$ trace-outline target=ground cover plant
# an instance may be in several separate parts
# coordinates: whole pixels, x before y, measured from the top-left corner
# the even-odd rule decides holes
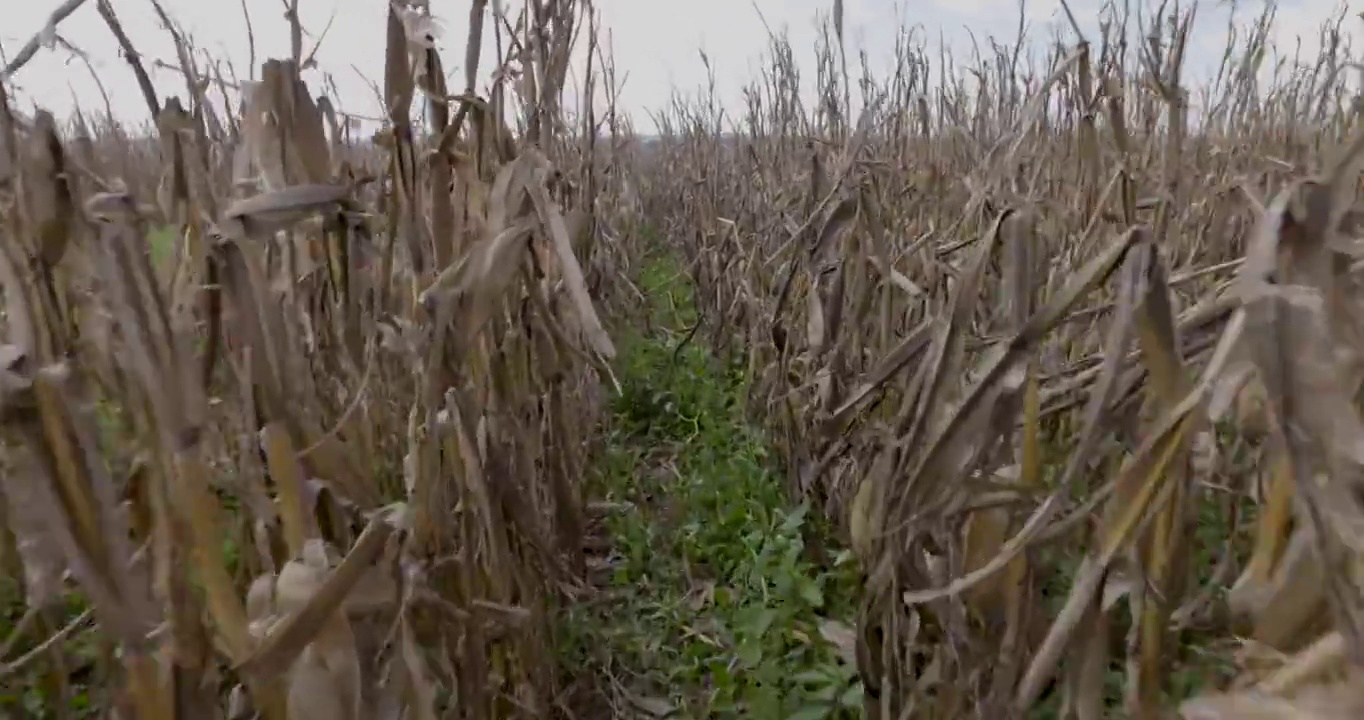
[[[613,399],[597,476],[587,487],[604,510],[603,543],[595,565],[603,592],[596,599],[570,609],[564,621],[571,661],[610,681],[593,688],[602,694],[597,712],[616,718],[642,712],[659,716],[731,718],[750,717],[840,718],[861,716],[862,698],[850,633],[857,577],[847,555],[820,566],[806,553],[806,538],[828,542],[808,505],[793,506],[767,457],[764,438],[744,420],[737,367],[727,366],[691,340],[696,321],[691,284],[673,258],[657,250],[644,258],[639,287],[648,303],[619,334],[621,392]]]
[[[359,138],[331,89],[302,81],[310,52],[291,3],[292,54],[236,69],[204,53],[158,4],[178,57],[154,61],[132,47],[111,0],[71,0],[0,71],[0,496],[1,500],[0,710],[11,717],[226,718],[1073,718],[1347,718],[1364,711],[1360,392],[1364,365],[1359,190],[1364,134],[1347,11],[1325,24],[1317,57],[1267,47],[1274,10],[1243,20],[1211,81],[1195,84],[1184,72],[1196,7],[1106,5],[1097,31],[995,40],[967,59],[937,55],[907,27],[892,65],[880,70],[843,40],[842,2],[831,3],[815,68],[797,68],[782,36],[763,38],[770,60],[736,112],[705,91],[657,110],[658,136],[642,138],[614,108],[618,79],[590,1],[470,2],[470,37],[438,48],[427,3],[392,3],[378,88],[387,115],[380,133]],[[146,96],[147,124],[136,128],[93,106],[67,121],[19,106],[11,85],[72,12],[99,13]],[[477,59],[483,43],[496,44],[497,82],[478,88],[476,61],[451,80],[442,54]],[[145,69],[153,61],[178,69],[184,87],[156,88]],[[796,88],[811,69],[819,92],[808,107]],[[568,92],[597,99],[569,114]]]

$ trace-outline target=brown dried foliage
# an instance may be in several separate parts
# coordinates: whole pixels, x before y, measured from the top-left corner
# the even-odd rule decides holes
[[[189,101],[157,97],[109,2],[96,3],[141,82],[155,123],[150,141],[106,118],[83,115],[64,134],[49,113],[17,117],[0,87],[0,285],[4,292],[2,389],[5,547],[21,569],[30,612],[41,620],[70,587],[88,599],[104,653],[94,669],[92,700],[123,718],[541,718],[553,713],[562,683],[551,650],[551,613],[582,584],[582,478],[612,348],[591,290],[615,261],[579,237],[596,218],[596,194],[609,190],[592,114],[574,124],[559,111],[574,39],[597,33],[591,5],[573,0],[534,2],[534,13],[496,19],[500,65],[489,97],[474,94],[482,23],[468,37],[468,87],[451,93],[423,10],[396,1],[390,9],[384,83],[387,123],[375,139],[353,139],[331,100],[306,86],[294,5],[294,57],[264,61],[258,80],[232,84],[161,11],[176,44]],[[61,644],[79,625],[46,642],[45,676],[62,674]],[[168,230],[174,241],[169,263],[154,263],[149,247]],[[594,42],[592,71],[610,73]],[[426,104],[429,122],[413,119],[413,102]]]
[[[1194,12],[1162,5],[1139,19],[1107,8],[1097,42],[1073,27],[1031,60],[1024,40],[994,48],[955,77],[905,33],[890,77],[850,76],[837,5],[819,54],[817,108],[802,107],[789,47],[777,37],[765,76],[748,90],[746,113],[726,118],[709,99],[680,100],[659,116],[664,136],[637,174],[643,209],[687,255],[713,343],[746,353],[753,413],[767,424],[787,468],[792,495],[811,499],[839,523],[867,573],[856,650],[871,718],[1013,718],[1034,711],[1045,694],[1058,718],[1165,717],[1177,700],[1174,680],[1201,655],[1221,655],[1238,670],[1220,689],[1181,708],[1186,718],[1328,718],[1356,716],[1364,700],[1357,674],[1364,652],[1360,397],[1364,302],[1358,271],[1361,104],[1345,80],[1344,13],[1322,29],[1322,56],[1265,68],[1270,10],[1227,48],[1217,80],[1195,92],[1181,80]],[[859,88],[866,108],[854,119],[848,96]],[[1122,682],[1120,697],[1105,685],[1113,669]]]
[[[1323,28],[1322,56],[1263,71],[1271,12],[1227,48],[1217,79],[1196,92],[1181,81],[1193,12],[1160,6],[1141,28],[1133,16],[1106,9],[1097,43],[1075,32],[1031,58],[1021,37],[955,77],[905,35],[891,77],[856,77],[865,108],[855,120],[839,2],[821,47],[818,107],[803,108],[788,46],[774,38],[773,59],[733,134],[713,101],[679,102],[658,116],[664,136],[624,163],[621,121],[586,114],[570,127],[560,109],[574,29],[585,23],[589,61],[585,97],[615,88],[585,4],[540,1],[516,22],[491,18],[504,66],[487,98],[474,94],[485,2],[472,1],[465,90],[452,94],[418,10],[393,6],[382,90],[388,125],[372,143],[351,139],[338,108],[300,82],[301,34],[292,57],[264,62],[260,81],[232,84],[173,27],[190,104],[158,99],[107,0],[95,5],[125,50],[156,122],[151,144],[115,124],[78,118],[68,138],[47,113],[24,119],[0,105],[0,275],[5,311],[0,386],[5,436],[5,532],[38,629],[68,582],[84,593],[107,650],[97,672],[122,717],[539,717],[552,714],[558,676],[548,644],[553,603],[579,587],[583,523],[579,482],[612,346],[596,307],[624,278],[634,227],[652,223],[690,263],[712,342],[746,357],[754,414],[769,426],[795,495],[812,499],[838,522],[867,573],[856,651],[871,718],[1021,718],[1050,693],[1064,718],[1163,717],[1192,655],[1224,654],[1237,671],[1221,686],[1179,706],[1184,718],[1355,718],[1364,635],[1361,383],[1364,365],[1358,178],[1364,143],[1338,18]],[[84,615],[16,662],[63,668],[59,646],[88,619]],[[153,223],[176,228],[174,261],[154,268],[145,250]],[[215,111],[209,93],[233,98],[235,112]],[[1121,698],[1106,687],[1111,667],[1120,669]],[[428,103],[427,122],[413,120],[412,102]],[[229,564],[223,538],[241,548]]]

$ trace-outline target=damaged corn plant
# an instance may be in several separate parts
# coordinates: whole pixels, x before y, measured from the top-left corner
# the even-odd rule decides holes
[[[1342,11],[1321,28],[1318,58],[1268,47],[1275,9],[1240,19],[1211,81],[1191,87],[1184,71],[1198,13],[1188,7],[1107,5],[1089,35],[1064,6],[1055,38],[992,40],[964,65],[927,48],[906,28],[887,73],[845,44],[841,3],[835,3],[819,45],[814,103],[802,98],[792,47],[779,35],[742,111],[725,113],[714,97],[677,101],[659,115],[663,136],[638,185],[643,210],[680,245],[697,285],[704,338],[747,359],[750,413],[766,425],[786,469],[789,494],[824,509],[860,560],[864,583],[857,629],[857,658],[870,718],[1187,718],[1191,720],[1346,718],[1364,711],[1364,587],[1361,583],[1361,356],[1364,331],[1359,180],[1364,141],[1345,25],[1360,20]]]
[[[334,100],[302,79],[309,58],[293,11],[293,56],[266,60],[239,82],[204,57],[159,4],[156,10],[176,45],[187,96],[160,97],[108,1],[96,9],[120,44],[146,98],[151,141],[84,107],[68,129],[43,110],[23,117],[0,85],[0,282],[4,295],[2,362],[4,557],[21,590],[25,612],[4,643],[3,683],[19,692],[42,686],[45,717],[78,717],[77,706],[120,718],[408,719],[547,717],[554,713],[561,672],[550,653],[550,615],[582,583],[580,478],[614,350],[588,286],[599,285],[604,265],[594,245],[596,195],[610,189],[597,139],[607,120],[561,112],[575,43],[587,44],[585,105],[604,91],[589,79],[603,71],[595,15],[586,1],[536,2],[519,16],[472,1],[462,87],[451,88],[425,2],[389,6],[381,93],[387,114],[376,136],[361,139]],[[492,87],[475,87],[485,38],[499,43]],[[62,608],[73,595],[89,609],[67,623]],[[78,660],[68,646],[83,637],[85,650]]]

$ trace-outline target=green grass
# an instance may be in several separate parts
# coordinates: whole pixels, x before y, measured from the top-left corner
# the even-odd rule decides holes
[[[179,231],[175,226],[158,226],[149,233],[147,239],[152,267],[159,272],[169,272],[174,258],[175,246],[179,239]]]
[[[63,683],[67,694],[65,717],[76,719],[97,717],[98,706],[91,697],[99,646],[98,637],[93,633],[77,630],[61,647],[67,675],[55,676],[49,656],[40,656],[17,671],[0,679],[0,718],[20,717],[38,720],[57,717],[59,689]],[[86,599],[77,591],[67,591],[45,611],[42,621],[30,627],[3,661],[7,665],[24,656],[60,628],[74,621],[88,606]],[[0,577],[0,636],[9,640],[25,613],[24,594],[19,581],[13,577]]]
[[[676,350],[696,318],[689,282],[668,258],[654,258],[639,277],[654,333],[619,332],[621,355],[617,368],[623,391],[613,402],[606,449],[594,479],[596,493],[619,508],[605,522],[614,547],[602,600],[568,609],[562,640],[568,666],[598,667],[616,713],[631,712],[647,717],[793,719],[861,717],[862,689],[855,669],[820,632],[831,623],[850,624],[858,576],[846,552],[829,568],[816,567],[806,556],[804,537],[828,535],[807,507],[790,505],[779,476],[770,470],[764,437],[742,419],[744,388],[737,368],[721,363],[696,341]]]

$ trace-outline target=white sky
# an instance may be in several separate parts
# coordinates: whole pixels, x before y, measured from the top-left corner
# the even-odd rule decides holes
[[[646,113],[666,104],[674,88],[692,92],[706,82],[698,50],[704,49],[716,69],[719,95],[728,109],[739,109],[740,87],[753,78],[767,46],[764,20],[775,30],[788,29],[801,73],[812,79],[817,15],[831,11],[833,0],[595,0],[620,73],[628,73],[620,100],[643,132],[654,128]],[[897,29],[917,25],[935,47],[940,37],[960,54],[970,50],[970,37],[1012,39],[1017,25],[1018,5],[1014,0],[845,0],[845,28],[850,50],[866,49],[876,72],[888,73]],[[317,55],[321,70],[330,73],[340,90],[342,109],[364,115],[380,115],[378,103],[361,74],[381,83],[386,0],[301,0],[306,51],[331,18],[332,24]],[[248,73],[248,40],[243,5],[250,13],[255,31],[257,60],[289,55],[288,27],[283,18],[283,0],[162,0],[168,10],[204,50],[232,61],[241,75]],[[67,50],[43,50],[14,79],[21,103],[34,103],[65,117],[77,104],[99,111],[103,103],[89,70]],[[147,116],[131,72],[118,56],[116,44],[90,1],[58,27],[61,37],[85,51],[120,116],[137,121]],[[1341,8],[1341,0],[1286,0],[1280,4],[1276,35],[1280,51],[1291,53],[1295,36],[1315,47],[1318,24]],[[158,24],[149,0],[112,0],[117,13],[140,53],[169,62],[176,59],[172,42]],[[8,58],[41,27],[60,0],[0,0],[4,5],[0,44]],[[431,0],[433,14],[444,24],[443,59],[456,89],[463,84],[463,59],[468,23],[468,0]],[[1191,72],[1207,77],[1225,38],[1228,1],[1204,0],[1199,7]],[[1026,12],[1032,37],[1044,40],[1061,19],[1059,0],[1028,0]],[[1088,33],[1093,30],[1101,0],[1072,0],[1071,7]],[[184,94],[184,84],[173,72],[158,70],[153,77],[162,92]],[[1238,16],[1249,17],[1262,7],[1264,0],[1240,0]],[[1344,25],[1357,38],[1364,34],[1364,20],[1351,16]],[[479,74],[485,78],[493,59],[489,36]],[[321,91],[320,76],[314,73],[308,78],[315,94]],[[520,7],[515,0],[502,0],[511,8]]]

